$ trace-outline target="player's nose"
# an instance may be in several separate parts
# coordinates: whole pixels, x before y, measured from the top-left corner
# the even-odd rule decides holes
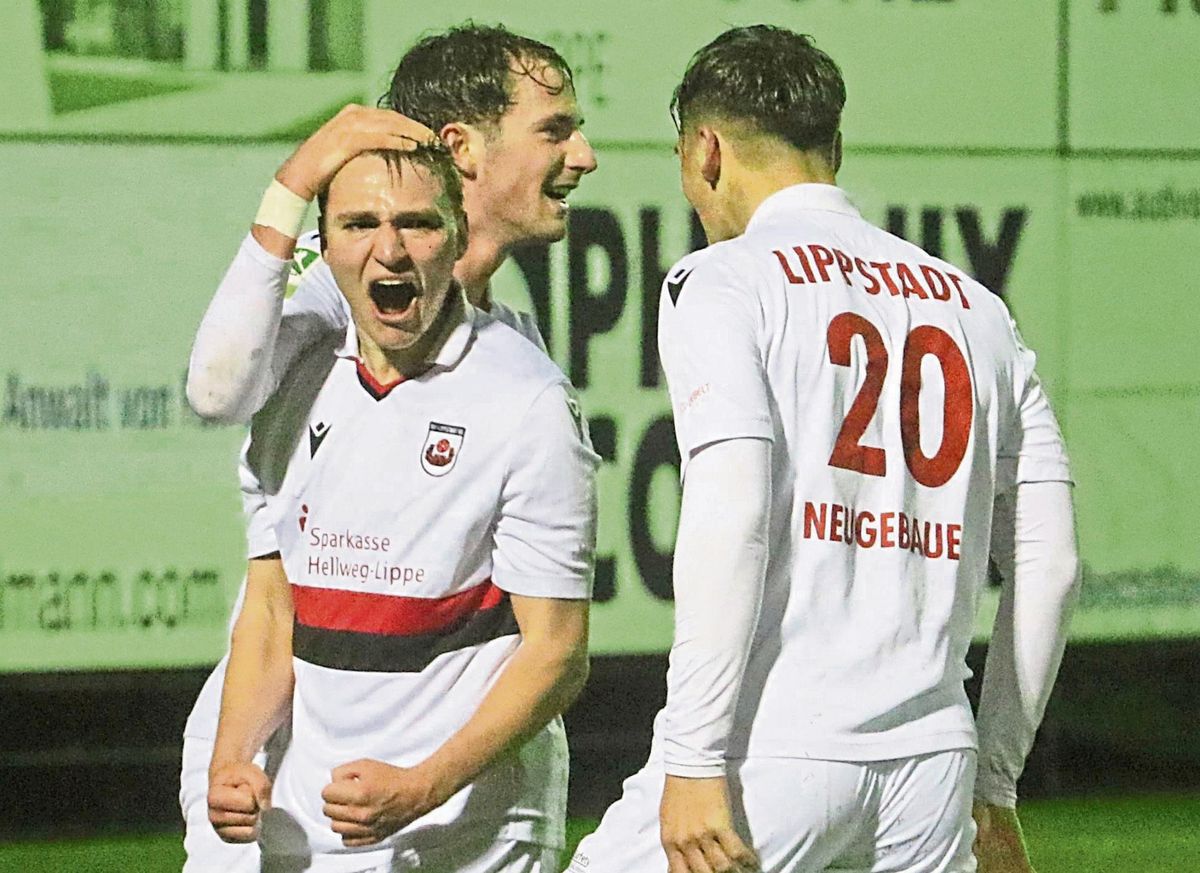
[[[373,257],[381,264],[393,270],[408,263],[409,255],[402,230],[385,223],[377,228],[373,238],[372,251]]]
[[[590,143],[582,131],[577,129],[567,141],[566,167],[582,175],[593,172],[597,167],[597,159],[594,151]]]

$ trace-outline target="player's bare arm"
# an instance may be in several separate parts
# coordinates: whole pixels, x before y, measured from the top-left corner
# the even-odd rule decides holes
[[[233,631],[230,659],[223,690],[220,720],[209,775],[209,818],[221,838],[228,842],[251,842],[257,838],[260,813],[270,805],[271,783],[266,774],[253,760],[255,754],[285,718],[290,704],[293,682],[291,655],[293,609],[290,588],[280,560],[274,557],[252,561],[248,572],[245,602]]]
[[[370,760],[352,761],[332,771],[332,780],[323,791],[324,811],[347,847],[372,845],[445,802],[495,761],[519,748],[572,703],[583,687],[588,674],[588,600],[570,600],[509,595],[522,638],[518,648],[469,721],[424,762],[408,769]]]

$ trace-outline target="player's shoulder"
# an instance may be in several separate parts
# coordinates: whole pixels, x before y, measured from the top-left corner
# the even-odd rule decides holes
[[[674,307],[679,304],[686,290],[691,298],[711,294],[714,290],[746,287],[762,280],[763,273],[744,237],[740,237],[719,242],[689,253],[678,260],[666,273],[662,285],[662,294]]]
[[[540,348],[544,348],[544,343],[541,336],[536,317],[531,313],[515,309],[497,300],[493,300],[488,314],[494,319],[506,325]]]
[[[480,368],[490,373],[498,384],[521,390],[540,390],[551,383],[565,381],[565,375],[548,355],[528,338],[496,314],[472,308],[476,334],[474,351]]]

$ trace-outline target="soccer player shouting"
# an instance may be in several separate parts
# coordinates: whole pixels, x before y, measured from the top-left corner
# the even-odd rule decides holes
[[[324,261],[314,256],[321,243],[315,235],[303,235],[295,258],[294,295],[285,298],[302,208],[338,167],[366,148],[407,148],[438,133],[459,167],[470,235],[454,274],[471,302],[542,347],[534,318],[490,299],[488,280],[515,245],[561,239],[566,229],[566,196],[597,164],[583,133],[568,65],[551,47],[501,29],[468,25],[423,39],[406,54],[395,72],[386,103],[415,120],[390,110],[348,107],[302,145],[276,176],[281,182],[264,197],[264,221],[285,228],[257,225],[219,288],[199,330],[189,372],[189,398],[199,414],[214,420],[245,421],[286,383],[320,383],[345,336],[350,312]],[[231,845],[218,840],[207,820],[207,776],[225,667],[224,658],[203,689],[186,727],[180,797],[187,825],[188,870],[258,870],[259,858],[255,844]],[[283,577],[266,498],[277,493],[288,454],[277,447],[283,441],[261,438],[239,467],[247,515],[251,580]],[[280,730],[271,743],[274,764],[287,744],[286,730]],[[547,839],[562,846],[561,812]],[[308,439],[319,440],[325,431],[315,425]],[[255,430],[269,434],[273,428],[261,421]],[[310,352],[323,346],[325,357]]]
[[[684,480],[674,571],[676,618],[665,708],[656,721],[651,757],[575,856],[570,869],[579,873],[854,870],[879,872],[973,871],[972,794],[978,803],[979,857],[988,871],[1028,869],[1015,818],[1016,783],[1056,674],[1078,577],[1070,481],[1062,437],[1025,348],[1001,300],[952,266],[865,222],[834,180],[841,161],[840,117],[846,94],[838,67],[807,38],[772,26],[731,29],[695,54],[674,96],[682,186],[713,245],[680,261],[666,276],[660,306],[659,348],[673,406]],[[962,684],[977,602],[992,554],[1005,574],[1005,587],[986,667],[977,732]]]
[[[537,347],[468,302],[451,275],[466,235],[457,171],[441,145],[403,152],[367,151],[344,163],[321,198],[322,252],[353,316],[324,382],[289,381],[254,426],[270,422],[257,438],[285,444],[292,451],[270,511],[286,574],[250,580],[234,632],[209,780],[210,819],[223,840],[261,842],[264,867],[319,871],[389,871],[408,864],[436,870],[549,870],[555,866],[565,787],[565,745],[559,714],[578,692],[587,673],[587,613],[595,529],[594,471],[596,463],[564,375]],[[289,714],[293,736],[273,781],[252,758]],[[303,431],[274,424],[303,409]],[[327,363],[327,351],[319,345],[308,353]]]

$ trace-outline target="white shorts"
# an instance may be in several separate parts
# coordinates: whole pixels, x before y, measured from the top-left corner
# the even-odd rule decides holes
[[[971,815],[975,768],[975,751],[954,750],[909,758],[875,762],[845,762],[803,759],[756,758],[730,762],[729,777],[737,829],[759,855],[762,873],[811,873],[816,870],[861,873],[972,873],[977,867],[971,850],[976,830]],[[668,863],[660,842],[658,814],[664,776],[661,756],[653,755],[644,769],[624,783],[622,797],[606,812],[596,832],[582,840],[569,868],[569,873],[664,873]]]
[[[185,736],[182,757],[180,802],[185,821],[185,849],[188,855],[182,873],[321,873],[326,870],[342,873],[400,873],[411,870],[423,873],[557,873],[561,869],[559,849],[518,841],[495,840],[493,836],[462,840],[452,846],[400,851],[383,864],[368,860],[365,866],[355,866],[348,856],[329,856],[304,859],[288,856],[263,856],[258,844],[229,844],[219,838],[208,819],[207,793],[209,764],[212,756],[213,740]],[[255,760],[270,773],[276,769],[289,737],[282,729],[268,744],[268,753],[261,753]]]
[[[260,873],[260,850],[258,844],[233,844],[222,841],[208,820],[208,769],[212,758],[213,740],[199,737],[184,736],[180,781],[180,804],[185,824],[184,846],[187,856],[182,873]],[[259,754],[255,760],[271,774],[276,768],[290,738],[290,731],[286,727],[280,729],[268,743],[268,751]]]
[[[407,870],[422,873],[558,873],[561,867],[559,850],[529,843],[509,840],[496,841],[489,836],[480,841],[465,840],[452,846],[443,846],[417,851],[413,850],[399,851],[390,863],[362,869],[359,873],[402,873]]]

